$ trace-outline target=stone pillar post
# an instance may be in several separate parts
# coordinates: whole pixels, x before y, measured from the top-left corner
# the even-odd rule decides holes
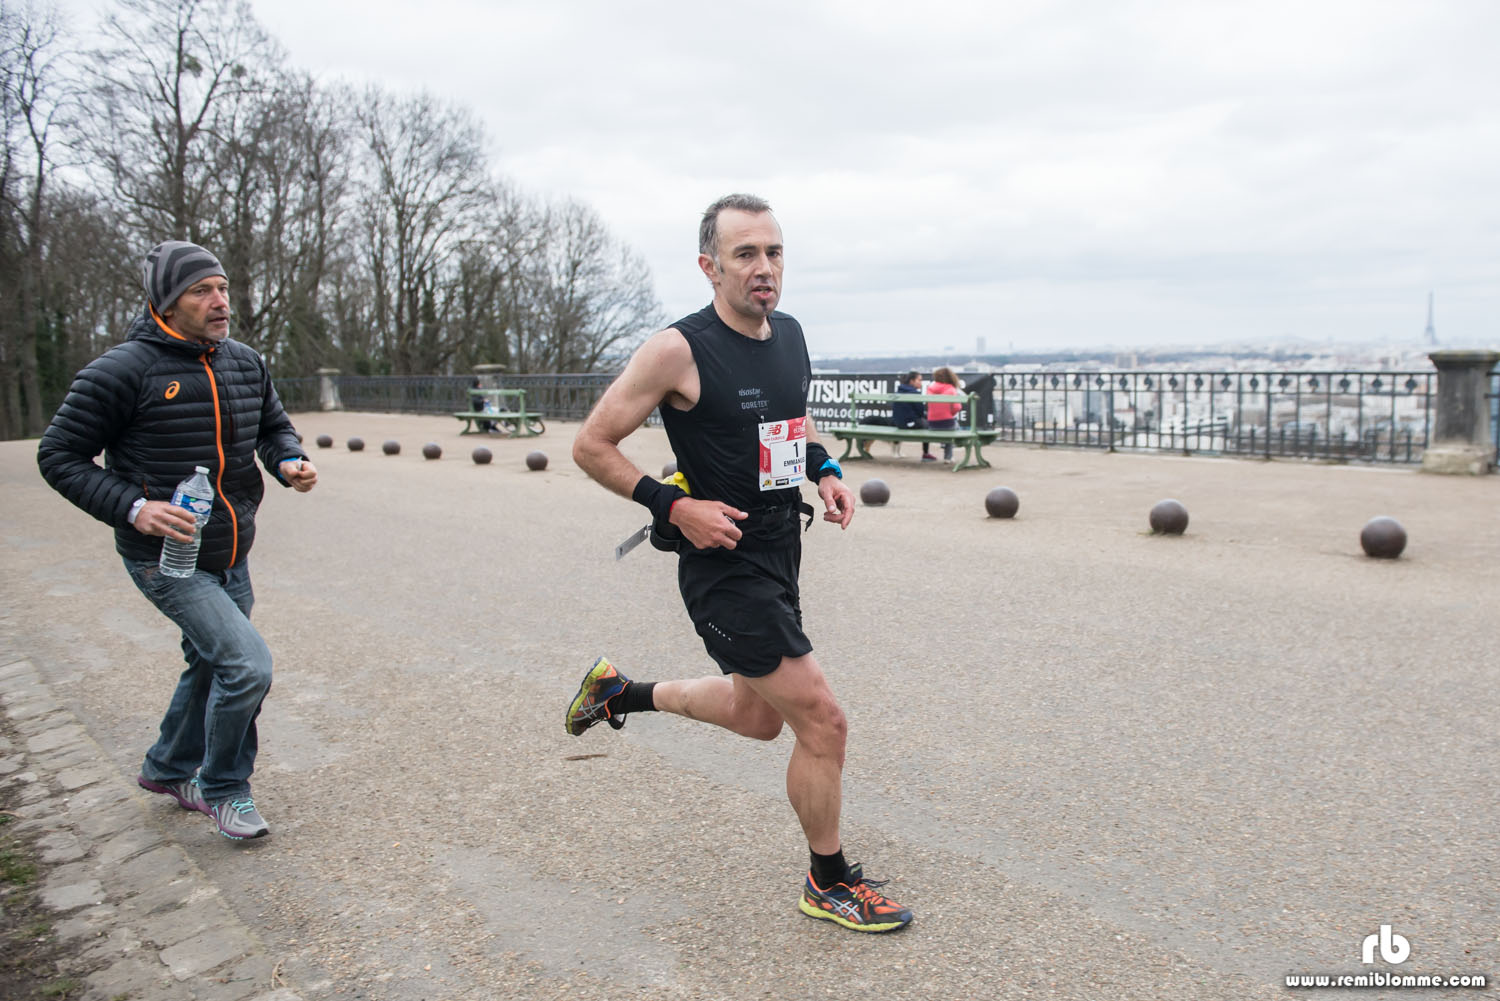
[[[1491,434],[1491,418],[1486,396],[1491,371],[1500,360],[1500,351],[1474,350],[1443,350],[1432,352],[1429,356],[1437,370],[1437,396],[1430,441],[1424,454],[1421,468],[1424,472],[1477,475],[1489,472],[1493,463],[1494,443]]]
[[[321,368],[316,370],[320,383],[320,409],[324,411],[342,410],[342,404],[340,399],[337,378],[340,374],[340,370],[335,368]]]
[[[473,371],[480,381],[480,388],[495,389],[501,388],[501,375],[507,369],[507,365],[496,363],[488,363],[484,364],[476,364]]]

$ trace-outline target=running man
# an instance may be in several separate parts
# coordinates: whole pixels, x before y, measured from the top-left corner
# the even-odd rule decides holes
[[[809,843],[811,862],[799,906],[805,914],[860,932],[890,932],[911,922],[911,911],[881,895],[859,866],[846,864],[840,838],[841,785],[847,722],[801,628],[799,583],[801,514],[813,515],[797,487],[805,479],[816,483],[826,521],[847,529],[854,514],[854,497],[818,438],[805,406],[811,368],[800,324],[777,307],[784,265],[782,232],[765,200],[737,193],[709,206],[700,223],[698,264],[714,289],[712,304],[648,338],[600,400],[577,435],[572,456],[601,485],[650,509],[657,535],[677,540],[679,586],[689,617],[724,677],[634,683],[601,657],[588,671],[566,713],[566,730],[576,736],[601,720],[618,730],[630,712],[662,711],[709,723],[754,739],[773,740],[787,724],[796,738],[785,778],[788,795]],[[619,444],[658,407],[689,493],[648,476],[621,453]]]

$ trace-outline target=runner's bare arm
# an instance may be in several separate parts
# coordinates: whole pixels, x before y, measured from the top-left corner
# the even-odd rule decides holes
[[[618,444],[643,423],[657,405],[671,405],[675,401],[690,407],[696,403],[700,386],[690,347],[679,331],[669,327],[648,339],[635,353],[618,379],[607,389],[575,438],[573,460],[590,476],[615,493],[629,498],[645,473],[622,453]],[[684,498],[673,505],[669,520],[697,548],[722,547],[732,549],[742,534],[734,524],[748,515],[722,502]]]
[[[696,368],[687,341],[675,328],[667,328],[651,336],[634,354],[619,377],[609,386],[578,432],[573,447],[573,460],[592,478],[611,491],[628,498],[644,472],[621,452],[619,444],[643,423],[658,405],[673,397],[695,402],[698,386]]]

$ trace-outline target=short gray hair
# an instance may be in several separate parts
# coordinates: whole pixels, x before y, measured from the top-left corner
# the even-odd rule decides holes
[[[743,211],[756,214],[771,212],[771,207],[767,201],[757,196],[743,193],[735,193],[722,197],[709,206],[705,211],[700,225],[699,246],[700,253],[712,257],[717,261],[718,219],[721,212],[729,209]]]

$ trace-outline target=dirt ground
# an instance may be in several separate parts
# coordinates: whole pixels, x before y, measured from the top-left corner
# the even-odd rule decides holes
[[[636,714],[625,729],[566,736],[561,716],[582,672],[601,653],[644,681],[713,672],[683,611],[671,558],[645,547],[615,563],[612,547],[647,520],[642,509],[596,486],[568,458],[574,425],[551,422],[538,440],[459,437],[454,419],[337,412],[294,416],[309,443],[325,432],[337,445],[312,451],[322,482],[307,496],[270,486],[252,556],[257,623],[277,659],[254,784],[273,836],[253,845],[228,845],[203,819],[155,802],[160,827],[264,943],[277,968],[306,1001],[491,1001],[496,998],[756,1001],[773,996],[1284,999],[1288,973],[1360,972],[1360,941],[1386,923],[1411,941],[1413,972],[1500,974],[1496,780],[1494,612],[1500,600],[1500,477],[1433,477],[1411,470],[992,446],[990,470],[955,473],[905,457],[845,465],[851,486],[879,476],[892,488],[888,505],[860,508],[847,533],[819,523],[803,536],[803,614],[816,652],[851,723],[844,807],[846,850],[917,916],[900,936],[858,936],[802,917],[795,906],[807,850],[783,792],[791,735],[756,743],[664,714]],[[105,528],[63,502],[36,474],[33,442],[0,444],[0,641],[24,652],[123,782],[134,775],[181,665],[176,632],[130,587]],[[1376,514],[1397,517],[1411,538],[1401,560],[1371,561],[1359,551],[1359,528]],[[662,432],[647,428],[626,441],[628,455],[653,473],[672,457]],[[1167,496],[1191,513],[1185,536],[1152,536],[1146,513]],[[1016,519],[987,519],[983,496],[1003,483],[1021,498]],[[534,448],[550,457],[542,472],[524,464]],[[485,467],[468,459],[480,443],[495,454]],[[442,444],[441,460],[422,459],[424,442]]]
[[[0,782],[0,997],[10,1001],[61,1001],[81,994],[88,965],[80,961],[81,942],[65,948],[52,928],[57,915],[42,904],[37,891],[47,868],[33,838],[24,837],[11,830],[17,786]],[[0,735],[11,736],[4,717],[0,716]]]

